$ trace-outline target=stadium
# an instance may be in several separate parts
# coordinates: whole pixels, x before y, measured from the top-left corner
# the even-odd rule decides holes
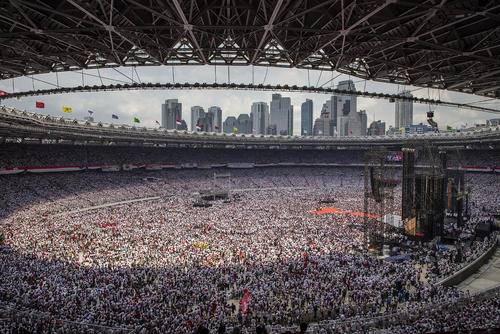
[[[443,131],[432,108],[452,108],[464,118],[498,113],[500,40],[498,34],[500,7],[494,2],[376,1],[371,2],[318,0],[205,1],[77,0],[20,2],[6,3],[0,14],[0,172],[0,333],[190,333],[247,334],[414,333],[493,333],[500,330],[500,257],[498,247],[500,220],[500,125],[497,118],[476,126]],[[253,95],[272,91],[270,123],[282,94],[321,94],[349,101],[347,109],[322,109],[318,123],[333,129],[329,135],[309,129],[296,134],[292,119],[287,131],[279,131],[280,123],[260,125],[261,110],[252,104],[251,125],[247,132],[241,122],[223,131],[221,117],[211,118],[212,110],[191,121],[191,131],[177,113],[169,121],[167,101],[162,107],[162,122],[150,127],[142,115],[111,110],[104,119],[96,110],[85,111],[85,118],[64,103],[61,115],[49,110],[61,96],[101,96],[101,104],[115,92],[152,90],[192,91],[199,89],[207,96],[217,90],[251,90]],[[319,84],[323,71],[351,77],[383,84],[473,94],[480,102],[414,96],[359,90],[295,84],[266,85],[229,83],[230,68],[238,66],[246,70],[277,68],[316,72]],[[411,103],[430,105],[424,114],[431,130],[420,133],[402,130],[369,135],[356,118],[356,98],[385,99],[389,106]],[[196,78],[185,84],[140,82],[141,68],[161,71],[166,66],[181,72],[188,66],[227,67],[228,83],[198,84]],[[130,84],[103,84],[104,73],[123,73],[132,68]],[[61,85],[63,75],[74,73],[83,81],[69,87]],[[95,70],[100,84],[83,83]],[[130,115],[132,125],[124,123],[124,115]],[[191,107],[192,118],[202,108]],[[24,107],[35,102],[36,110]]]

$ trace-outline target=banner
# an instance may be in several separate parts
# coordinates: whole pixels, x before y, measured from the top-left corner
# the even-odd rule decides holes
[[[241,314],[245,315],[247,313],[248,309],[248,305],[251,298],[251,295],[248,289],[244,289],[243,293],[243,297],[241,299],[239,303],[240,305],[240,310]]]

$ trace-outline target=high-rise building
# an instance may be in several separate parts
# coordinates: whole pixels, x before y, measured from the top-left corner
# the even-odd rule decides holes
[[[266,132],[266,134],[269,135],[275,135],[279,134],[277,132],[277,128],[276,124],[271,124],[267,127]]]
[[[395,128],[402,128],[413,125],[413,101],[396,100],[395,105]],[[410,98],[414,96],[408,91],[402,91],[397,95]]]
[[[270,118],[269,125],[276,125],[276,130],[277,134],[282,135],[293,135],[293,107],[291,104],[291,99],[288,97],[283,97],[279,94],[272,94],[272,100],[270,106]]]
[[[237,125],[238,131],[238,133],[247,134],[251,134],[252,132],[252,120],[249,114],[240,114],[237,119],[238,127]]]
[[[252,134],[266,134],[266,131],[269,124],[269,105],[265,102],[253,102],[251,109],[251,116],[253,129],[252,130]]]
[[[207,112],[204,117],[200,118],[198,122],[198,126],[200,127],[200,131],[209,132],[214,132],[214,114],[211,112]]]
[[[362,128],[360,115],[356,112],[357,108],[357,95],[342,94],[334,97],[337,99],[337,132],[339,136],[357,136],[361,135]],[[337,87],[338,90],[355,91],[355,86],[352,80],[348,80],[344,81],[340,81]]]
[[[367,115],[365,110],[361,110],[357,113],[359,118],[360,124],[360,134],[358,135],[365,136],[367,135]]]
[[[338,111],[339,105],[338,100],[338,96],[333,95],[332,97],[323,104],[322,113],[327,113],[329,114],[329,118],[331,118],[333,127],[330,132],[330,136],[335,136],[337,132],[337,125]]]
[[[316,136],[333,136],[334,126],[334,121],[331,117],[331,113],[327,112],[326,108],[323,108],[319,118],[316,119],[314,123],[313,131],[313,135]]]
[[[222,130],[222,110],[220,107],[216,106],[212,106],[208,108],[208,112],[213,114],[213,132],[221,132]]]
[[[179,125],[177,125],[177,130],[188,130],[188,128],[187,124],[185,120],[181,120],[181,124]]]
[[[305,99],[307,100],[301,105],[301,135],[304,136],[312,135],[313,125],[313,101],[309,99]]]
[[[162,127],[166,129],[177,129],[177,121],[182,122],[182,104],[176,99],[167,99],[163,105],[162,103],[161,123]]]
[[[331,99],[327,100],[323,105],[321,110],[320,117],[315,120],[312,132],[314,136],[337,136],[337,124],[338,96],[332,96]]]
[[[197,127],[199,120],[205,117],[205,112],[203,108],[203,107],[198,106],[194,106],[192,107],[191,108],[191,131],[197,131],[196,125]]]
[[[235,116],[228,116],[224,122],[223,123],[223,132],[226,133],[233,133],[233,132],[235,128],[238,129],[238,122]]]
[[[371,123],[369,128],[368,131],[368,135],[371,136],[378,136],[385,135],[386,127],[386,123],[381,121],[382,120],[378,120]]]

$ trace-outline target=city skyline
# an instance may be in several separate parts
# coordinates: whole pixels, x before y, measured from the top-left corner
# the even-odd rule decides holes
[[[375,119],[368,125],[367,110],[356,110],[358,96],[351,94],[332,94],[328,100],[323,104],[319,117],[315,119],[313,127],[312,117],[314,113],[313,100],[307,99],[301,104],[300,113],[300,136],[310,135],[317,136],[366,136],[400,133],[422,133],[436,130],[432,126],[422,123],[413,123],[413,101],[407,101],[395,100],[394,106],[395,126],[390,126],[386,130],[386,123]],[[209,112],[205,113],[202,106],[191,106],[191,131],[221,132],[228,133],[279,135],[293,135],[293,106],[290,98],[274,92],[269,103],[262,101],[252,103],[250,114],[244,113],[234,116],[227,116],[221,124],[222,110],[219,106],[212,106],[208,108]],[[353,80],[345,80],[338,83],[337,89],[348,91],[357,91]],[[398,95],[406,97],[414,96],[408,91],[402,91]],[[213,125],[216,118],[218,119],[217,126]],[[211,121],[205,123],[207,116]],[[450,126],[446,125],[447,131]]]
[[[87,115],[87,110],[94,110],[93,118],[97,121],[118,124],[131,124],[132,117],[140,117],[142,126],[155,127],[159,117],[158,107],[168,99],[177,99],[184,104],[184,112],[189,112],[190,107],[196,105],[203,106],[206,111],[209,106],[220,106],[223,111],[223,121],[228,116],[237,116],[243,113],[249,115],[251,103],[261,101],[271,102],[273,92],[257,91],[211,90],[207,91],[191,90],[174,90],[170,91],[119,91],[96,93],[79,93],[30,97],[4,100],[2,104],[24,110],[46,114],[81,119]],[[270,68],[266,77],[266,68],[254,67],[255,83],[276,84],[317,85],[325,87],[337,86],[340,81],[352,79],[360,91],[366,91],[396,94],[406,89],[412,91],[413,96],[465,103],[484,100],[484,97],[447,91],[368,81],[333,72],[310,71],[310,80],[307,70]],[[449,125],[456,128],[466,123],[470,126],[476,123],[485,123],[487,119],[495,118],[496,114],[437,106],[430,106],[435,112],[434,118],[442,129]],[[394,124],[394,104],[387,100],[359,98],[357,110],[366,110],[369,125],[375,120],[384,120],[387,129]],[[213,82],[214,66],[174,67],[176,82]],[[301,104],[309,98],[314,102],[313,119],[319,118],[322,105],[332,96],[323,94],[299,93],[282,93],[289,97],[297,115],[300,115]],[[153,68],[142,68],[138,69],[142,82],[168,82],[172,75],[172,67],[161,66]],[[231,82],[240,83],[252,82],[252,71],[247,67],[231,67]],[[82,72],[60,72],[59,77],[59,85],[64,86],[81,85]],[[36,89],[50,88],[52,86],[36,81],[32,82],[30,77],[15,78],[15,90],[31,90],[34,83]],[[426,123],[426,113],[429,109],[428,105],[415,103],[413,109],[413,124]],[[99,78],[89,76],[97,74],[95,70],[85,70],[85,85],[101,84]],[[117,80],[125,79],[110,69],[103,69],[99,72],[104,77]],[[296,115],[293,120],[293,132],[298,135],[301,130],[301,117]],[[490,100],[477,105],[500,109],[500,100]],[[0,90],[12,91],[12,80],[2,80],[0,84]],[[73,106],[73,113],[69,115],[60,113],[61,105]],[[35,78],[51,82],[55,74],[36,75]],[[45,109],[37,109],[33,106],[37,100],[45,101]],[[118,114],[122,117],[118,120],[111,120],[111,114]],[[222,78],[218,78],[218,82],[228,82]],[[185,120],[189,123],[189,117],[184,115]],[[104,84],[113,82],[104,80]]]

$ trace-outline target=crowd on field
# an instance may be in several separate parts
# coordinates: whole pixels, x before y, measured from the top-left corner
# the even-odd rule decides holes
[[[400,263],[390,262],[365,250],[365,219],[355,215],[317,215],[311,212],[326,205],[320,201],[333,200],[329,206],[352,212],[363,212],[363,169],[347,168],[282,168],[245,170],[216,170],[194,170],[151,172],[93,173],[5,176],[0,179],[5,188],[0,209],[0,230],[5,240],[0,252],[0,310],[11,320],[8,325],[13,331],[58,332],[84,331],[91,332],[118,331],[144,333],[188,333],[208,331],[215,333],[225,327],[233,331],[252,330],[261,324],[285,326],[328,319],[345,320],[355,317],[367,318],[419,307],[457,300],[465,296],[456,289],[433,284],[481,255],[496,240],[493,235],[483,239],[474,238],[475,227],[500,209],[498,175],[470,175],[471,194],[471,219],[463,226],[448,226],[447,230],[459,231],[456,244],[447,247],[410,241],[395,229],[387,227],[387,234],[402,244],[392,253],[408,255],[408,259]],[[209,207],[194,207],[200,190],[219,187],[230,190],[230,201],[213,201]],[[465,329],[474,328],[475,320],[452,323],[446,312],[433,318],[433,325]],[[434,327],[413,320],[396,328],[398,332],[429,331]],[[400,191],[396,190],[394,204],[386,209],[399,214]],[[498,308],[489,315],[489,324],[500,320]],[[135,199],[139,200],[110,206],[102,205]]]

